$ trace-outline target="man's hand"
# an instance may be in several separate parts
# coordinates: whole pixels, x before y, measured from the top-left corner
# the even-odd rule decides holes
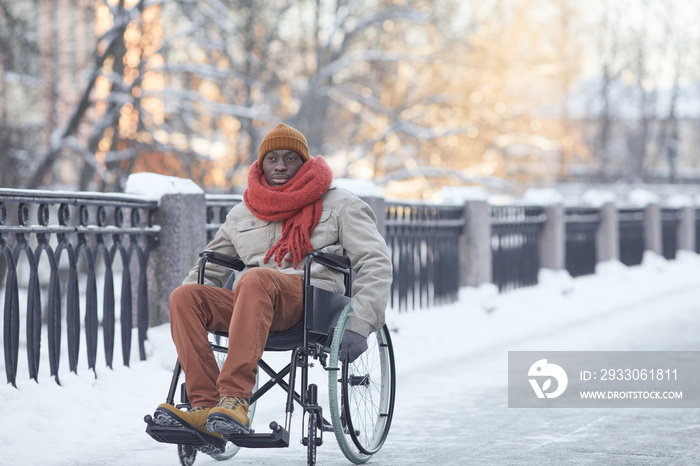
[[[339,352],[339,360],[349,363],[354,362],[368,347],[367,338],[355,332],[347,330],[344,333]]]

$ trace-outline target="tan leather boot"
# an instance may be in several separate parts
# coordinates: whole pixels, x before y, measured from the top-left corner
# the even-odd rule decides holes
[[[220,398],[216,407],[211,409],[208,416],[206,426],[211,431],[226,435],[250,433],[248,413],[249,405],[248,400],[236,397],[224,396]]]
[[[193,408],[188,411],[184,411],[166,403],[162,403],[156,410],[154,418],[157,424],[174,426],[178,423],[185,427],[190,427],[203,433],[215,436],[223,440],[223,438],[220,434],[209,431],[206,427],[206,423],[210,408],[202,406]]]

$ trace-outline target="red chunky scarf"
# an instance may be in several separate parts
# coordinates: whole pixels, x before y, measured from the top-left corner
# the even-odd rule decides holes
[[[263,172],[259,167],[257,161],[251,166],[248,177],[248,186],[243,195],[244,203],[256,217],[266,221],[283,221],[282,237],[267,253],[264,259],[265,263],[274,254],[277,265],[281,267],[281,261],[290,251],[294,268],[313,247],[309,238],[319,221],[322,211],[321,198],[329,188],[333,178],[332,171],[321,156],[311,157],[301,167],[292,179],[278,187],[271,187],[266,180]]]

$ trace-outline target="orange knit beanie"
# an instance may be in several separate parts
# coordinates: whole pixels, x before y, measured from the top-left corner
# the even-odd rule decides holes
[[[304,162],[309,159],[309,151],[306,139],[301,132],[293,128],[282,123],[280,123],[264,137],[259,149],[258,166],[262,168],[262,162],[264,157],[268,152],[279,149],[285,149],[292,150],[299,154]]]

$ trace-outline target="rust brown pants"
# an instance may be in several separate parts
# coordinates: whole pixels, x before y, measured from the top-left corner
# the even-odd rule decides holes
[[[170,297],[171,332],[180,363],[185,373],[187,393],[192,407],[203,406],[214,407],[221,396],[251,397],[255,383],[258,361],[261,357],[270,331],[280,331],[288,329],[301,322],[303,314],[303,279],[299,276],[287,274],[269,268],[252,268],[244,273],[240,278],[235,291],[198,284],[186,284],[175,289]],[[220,372],[208,340],[208,331],[229,331],[228,355]]]

